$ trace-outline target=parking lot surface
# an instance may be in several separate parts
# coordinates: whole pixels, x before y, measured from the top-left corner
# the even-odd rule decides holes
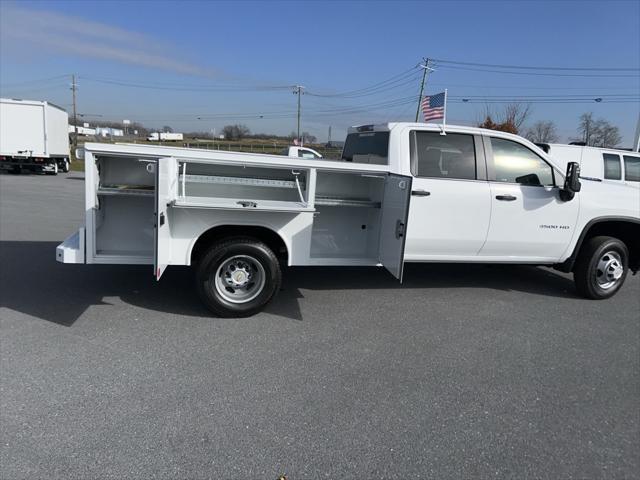
[[[83,180],[79,172],[52,177],[36,175],[0,175],[1,478],[239,478],[289,478],[637,478],[640,462],[640,277],[630,277],[620,293],[608,301],[589,301],[577,297],[570,277],[548,269],[518,266],[408,265],[403,286],[381,268],[295,268],[286,270],[283,289],[265,312],[247,319],[213,319],[198,301],[189,269],[172,266],[156,284],[151,267],[62,265],[55,262],[55,246],[83,222]]]

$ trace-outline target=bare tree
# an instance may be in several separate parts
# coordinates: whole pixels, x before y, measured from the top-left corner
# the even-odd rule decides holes
[[[226,140],[236,140],[244,138],[250,134],[249,128],[245,125],[239,124],[229,125],[223,127],[222,132]]]
[[[516,103],[512,103],[505,106],[503,111],[494,114],[488,107],[485,109],[484,118],[478,125],[480,127],[495,130],[504,131],[510,133],[518,134],[527,119],[531,113],[531,108],[529,104]]]
[[[314,143],[317,141],[317,137],[313,135],[308,132],[303,132],[302,135],[302,139],[304,143]]]
[[[586,112],[580,116],[579,120],[579,124],[577,130],[581,137],[575,140],[584,142],[587,145],[591,145],[592,138],[596,122],[593,116],[593,112]]]
[[[618,127],[611,124],[607,120],[599,119],[596,123],[594,129],[594,133],[592,137],[592,143],[594,146],[605,147],[614,147],[620,143],[621,137]]]
[[[538,121],[526,131],[525,137],[529,140],[538,143],[548,143],[557,142],[559,138],[556,131],[556,127],[554,121]]]
[[[520,131],[523,125],[530,115],[531,113],[531,108],[530,104],[512,103],[505,106],[503,116],[503,122],[508,123],[515,126],[516,130]]]
[[[580,116],[577,132],[581,135],[575,140],[584,142],[587,146],[613,147],[620,143],[621,137],[618,127],[614,126],[604,119],[594,119],[593,112],[587,112]]]
[[[170,126],[163,126],[162,128],[162,132],[167,133],[172,133],[173,131],[172,127]]]

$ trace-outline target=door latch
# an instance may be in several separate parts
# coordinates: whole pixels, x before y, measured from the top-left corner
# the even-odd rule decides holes
[[[399,239],[403,237],[405,232],[405,225],[401,220],[397,220],[396,225],[396,230],[395,235],[396,239]]]
[[[164,212],[161,212],[159,218],[159,225],[162,226],[164,225],[165,221],[165,216]]]

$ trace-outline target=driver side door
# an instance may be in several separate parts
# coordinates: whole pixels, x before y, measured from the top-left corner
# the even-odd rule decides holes
[[[486,241],[479,255],[498,261],[544,261],[555,262],[561,258],[574,233],[578,214],[579,196],[570,201],[561,201],[559,193],[562,178],[547,161],[525,145],[513,140],[499,137],[485,137],[488,174],[491,196],[491,221]]]

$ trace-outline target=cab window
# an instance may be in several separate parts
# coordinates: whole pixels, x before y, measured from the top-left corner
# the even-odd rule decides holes
[[[494,180],[498,182],[515,183],[530,186],[554,186],[554,176],[552,167],[544,161],[541,157],[525,146],[513,141],[495,137],[491,137],[491,143],[493,152],[494,174]]]
[[[603,153],[604,169],[604,178],[612,180],[621,180],[622,176],[621,168],[621,164],[619,155],[613,154]]]
[[[439,132],[414,131],[410,137],[411,141],[411,169],[414,176],[421,177],[457,179],[476,180],[476,160],[474,139],[472,135],[451,133],[442,136]]]
[[[302,158],[311,159],[320,158],[312,152],[304,150],[298,150],[298,157]]]
[[[640,182],[640,157],[637,157],[628,155],[624,155],[625,171],[625,180],[633,182]]]

